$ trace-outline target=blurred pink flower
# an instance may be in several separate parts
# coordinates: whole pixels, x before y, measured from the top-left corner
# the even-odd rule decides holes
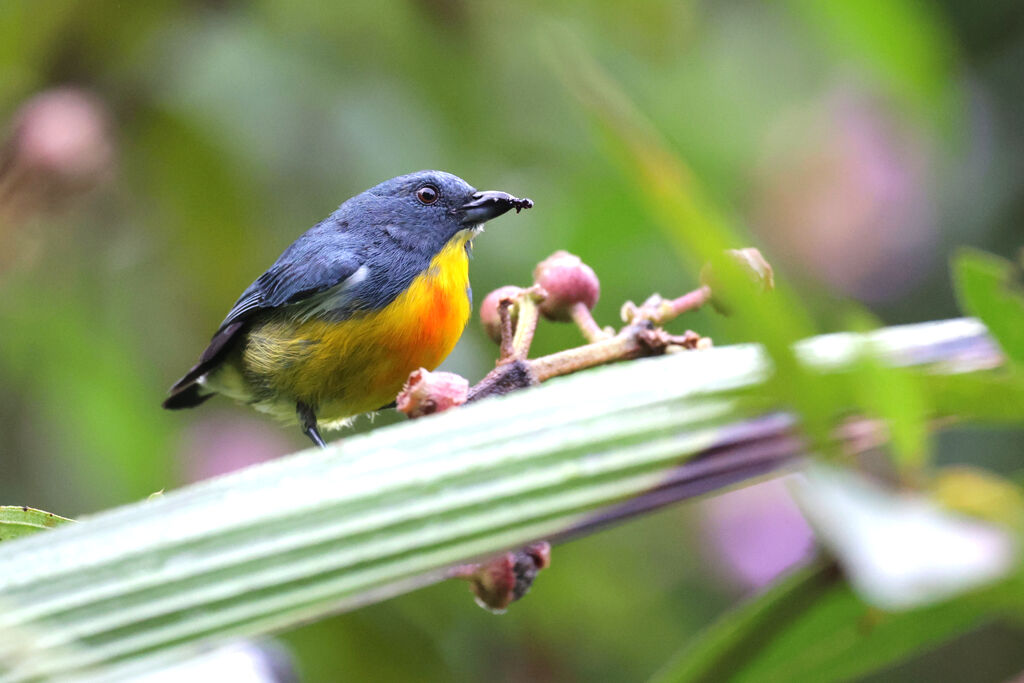
[[[937,256],[937,231],[926,189],[928,151],[923,137],[897,122],[897,117],[872,98],[852,91],[830,99],[810,114],[784,121],[771,137],[754,181],[753,224],[775,255],[800,271],[808,272],[835,292],[869,301],[889,300],[900,296],[917,283]]]
[[[295,450],[294,446],[275,426],[260,419],[229,415],[217,415],[201,419],[187,428],[176,456],[187,481],[198,481],[236,470],[281,456]]]
[[[103,102],[92,93],[71,86],[44,91],[27,100],[15,113],[8,136],[0,153],[0,207],[8,218],[20,218],[32,212],[62,207],[71,198],[95,187],[112,176],[115,148],[111,139],[109,113]]]
[[[783,572],[809,558],[814,545],[812,532],[789,494],[784,477],[736,490],[711,498],[701,505],[702,517],[701,530],[707,552],[724,571],[727,578],[744,589],[756,589],[769,583]]]

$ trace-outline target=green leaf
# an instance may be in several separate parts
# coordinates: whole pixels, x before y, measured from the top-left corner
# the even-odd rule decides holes
[[[73,520],[40,510],[23,506],[0,506],[0,541],[5,541],[32,534],[38,531],[55,527]]]
[[[656,683],[786,681],[790,683],[823,683],[858,677],[902,660],[919,651],[979,625],[988,615],[998,596],[1011,592],[1009,582],[991,591],[908,612],[888,613],[869,607],[859,600],[833,565],[818,565],[791,574],[758,596],[739,606],[710,627],[653,678]]]
[[[916,373],[905,369],[886,367],[875,361],[868,364],[869,371],[864,377],[870,381],[860,387],[866,390],[861,396],[861,405],[871,408],[887,422],[894,461],[900,469],[918,471],[927,463],[930,451],[929,433],[927,424],[930,408],[929,403]]]
[[[963,249],[954,259],[953,265],[959,299],[963,308],[983,321],[1009,357],[1017,363],[1024,363],[1024,290],[1015,277],[1015,268],[1012,263],[999,257],[974,250]]]
[[[372,602],[443,579],[448,567],[540,539],[587,532],[635,510],[621,504],[653,493],[686,496],[734,483],[751,465],[757,474],[805,448],[799,439],[766,440],[754,424],[791,424],[782,404],[747,400],[742,391],[755,390],[771,377],[771,364],[762,347],[743,345],[618,364],[553,380],[539,387],[341,440],[325,450],[311,450],[136,503],[45,534],[0,544],[0,665],[12,679],[61,678],[84,673],[116,679],[111,667],[144,667],[229,638],[261,635]],[[857,334],[834,334],[800,342],[793,354],[825,379],[856,364],[866,346],[892,362],[932,365],[961,350],[990,351],[983,327],[975,320],[953,320]],[[808,640],[834,626],[829,619],[861,617],[865,607],[849,599],[840,605],[854,616],[833,610],[806,625],[795,643],[780,637],[784,655],[823,656]],[[725,478],[707,475],[713,459],[756,438],[753,449],[728,465]],[[686,477],[681,475],[682,462],[708,455]]]
[[[929,445],[928,420],[931,407],[917,372],[908,369],[886,366],[870,355],[864,359],[856,374],[856,390],[859,405],[868,411],[868,415],[884,419],[888,428],[893,461],[899,469],[905,472],[919,471],[927,463],[930,450]]]
[[[851,393],[860,411],[867,416],[884,420],[888,431],[894,464],[906,475],[919,473],[928,460],[930,449],[928,422],[932,407],[918,371],[881,362],[876,350],[865,344],[859,361],[855,366],[848,380]],[[867,311],[854,309],[847,317],[847,329],[865,333],[879,328],[878,320]]]

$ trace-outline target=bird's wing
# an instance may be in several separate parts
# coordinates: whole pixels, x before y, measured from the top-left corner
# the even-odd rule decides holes
[[[221,324],[196,365],[171,388],[171,395],[165,403],[165,407],[185,407],[192,404],[184,400],[176,401],[176,397],[189,395],[186,390],[220,363],[250,316],[257,312],[310,300],[316,301],[319,294],[327,293],[330,305],[339,306],[343,303],[348,284],[355,284],[366,272],[355,252],[336,242],[312,239],[300,239],[285,251],[276,263],[246,289]]]
[[[220,329],[224,329],[233,323],[247,318],[255,311],[270,309],[307,300],[316,295],[337,288],[344,289],[352,280],[357,279],[362,264],[355,254],[348,250],[333,249],[323,244],[320,248],[290,249],[269,269],[245,290],[221,324]]]

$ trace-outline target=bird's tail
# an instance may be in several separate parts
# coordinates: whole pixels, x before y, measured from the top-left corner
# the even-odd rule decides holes
[[[238,332],[243,329],[244,321],[236,321],[221,328],[215,335],[195,366],[171,387],[169,396],[162,404],[165,409],[180,409],[198,406],[212,396],[214,392],[205,389],[200,382],[202,377],[217,367],[222,361],[225,355],[238,340]]]
[[[193,383],[183,386],[173,388],[171,394],[162,404],[163,408],[173,410],[178,409],[191,408],[199,405],[213,396],[213,393],[203,393],[202,386],[198,383]]]

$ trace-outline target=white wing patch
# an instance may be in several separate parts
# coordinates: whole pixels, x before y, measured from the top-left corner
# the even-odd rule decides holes
[[[297,315],[303,322],[311,318],[324,314],[329,314],[343,307],[351,299],[351,289],[365,281],[369,274],[370,270],[368,266],[363,264],[353,274],[338,284],[312,297],[307,301],[302,303],[297,311]]]

